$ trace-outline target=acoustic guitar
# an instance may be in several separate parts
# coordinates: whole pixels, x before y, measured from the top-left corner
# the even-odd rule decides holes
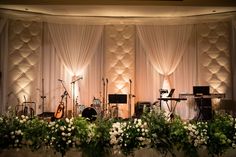
[[[56,111],[54,115],[55,118],[58,119],[62,118],[64,115],[64,104],[65,103],[61,102],[60,103],[58,106]]]

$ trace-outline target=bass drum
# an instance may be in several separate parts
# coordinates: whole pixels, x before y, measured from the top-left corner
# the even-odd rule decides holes
[[[88,107],[84,109],[82,113],[82,117],[86,118],[90,121],[95,121],[97,118],[97,112],[94,108],[90,107]]]

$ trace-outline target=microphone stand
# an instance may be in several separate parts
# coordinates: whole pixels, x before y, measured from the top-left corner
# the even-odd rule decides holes
[[[107,112],[108,105],[107,107],[108,101],[108,79],[106,77],[106,82],[105,87],[106,85],[105,96],[105,106]]]
[[[81,77],[71,82],[72,86],[73,93],[72,97],[73,97],[72,112],[72,116],[75,116],[75,103],[76,105],[75,100],[75,83],[81,79],[83,78]]]
[[[41,97],[42,101],[42,114],[44,114],[44,100],[46,97],[44,94],[44,79],[42,79],[42,93]]]
[[[132,94],[132,82],[130,78],[129,83],[130,83],[129,94],[129,99],[128,110],[128,114],[130,115],[128,115],[130,119],[131,117],[131,108]]]
[[[64,89],[65,101],[65,108],[66,112],[65,113],[65,117],[67,117],[67,97],[71,98],[70,97],[70,96],[65,86],[64,85],[63,81],[61,80],[59,80],[61,83]]]
[[[106,110],[105,101],[105,92],[106,88],[105,90],[106,84],[104,78],[102,78],[103,86],[103,90],[102,94],[103,96],[102,101],[103,107],[102,111],[103,109],[102,116],[103,118],[105,115]]]

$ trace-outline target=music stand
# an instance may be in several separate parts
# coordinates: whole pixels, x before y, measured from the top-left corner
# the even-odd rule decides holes
[[[117,112],[113,114],[117,115],[114,117],[118,117],[118,104],[127,104],[127,94],[109,94],[108,96],[109,104],[114,104],[116,105],[112,107],[115,107],[115,112]]]
[[[172,97],[175,90],[176,89],[171,89],[167,97]]]

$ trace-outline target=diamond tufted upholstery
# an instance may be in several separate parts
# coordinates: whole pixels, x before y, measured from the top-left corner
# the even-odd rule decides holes
[[[42,27],[40,22],[34,21],[12,20],[11,19],[9,27],[9,37],[8,72],[8,91],[14,91],[15,94],[23,103],[24,99],[24,95],[27,99],[27,101],[31,100],[36,100],[37,95],[36,92],[37,83],[38,77],[37,79],[37,74],[39,74],[38,70],[39,66],[41,42],[41,37]]]
[[[105,58],[106,62],[105,66],[106,76],[109,80],[108,93],[113,94],[129,94],[129,79],[133,80],[134,78],[134,69],[135,57],[134,53],[135,43],[135,27],[132,25],[109,25],[105,27]],[[123,117],[127,117],[128,115],[128,105],[119,105],[119,116]],[[132,88],[132,92],[133,94],[133,90]]]
[[[231,80],[231,73],[230,50],[230,43],[229,38],[230,40],[229,24],[226,22],[220,22],[216,23],[207,23],[199,24],[198,27],[198,40],[199,62],[199,74],[200,84],[209,84],[211,87],[212,92],[227,93],[225,94],[229,97],[233,96],[230,93],[232,85]]]

